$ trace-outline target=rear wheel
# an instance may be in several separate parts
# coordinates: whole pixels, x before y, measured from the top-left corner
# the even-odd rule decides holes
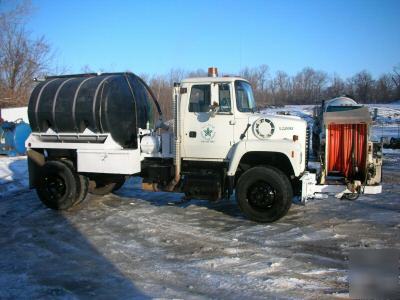
[[[239,206],[243,213],[250,219],[259,222],[273,222],[284,216],[288,211],[291,205],[293,194],[291,183],[286,175],[278,169],[271,167],[253,167],[242,174],[238,181],[236,191],[236,195]]]
[[[106,195],[112,192],[115,186],[115,183],[111,183],[105,184],[97,182],[95,183],[95,187],[91,187],[89,190],[90,193],[96,195]]]
[[[118,182],[117,181],[112,191],[114,192],[115,191],[119,190],[124,184],[126,180],[126,179],[124,175]]]
[[[61,162],[67,165],[73,173],[76,181],[79,182],[77,191],[76,201],[74,205],[76,205],[82,202],[86,197],[88,192],[89,186],[89,180],[87,177],[77,173],[73,164],[72,161],[68,160],[61,160]]]
[[[37,193],[40,199],[47,207],[58,210],[65,210],[77,203],[79,192],[80,194],[80,184],[76,179],[74,172],[66,164],[59,161],[48,161],[41,167],[37,188],[36,186]]]
[[[117,190],[121,188],[125,182],[125,176],[119,175],[118,176],[106,177],[108,176],[103,177],[101,176],[93,179],[94,183],[96,183],[92,186],[89,186],[89,192],[95,195],[105,195]]]

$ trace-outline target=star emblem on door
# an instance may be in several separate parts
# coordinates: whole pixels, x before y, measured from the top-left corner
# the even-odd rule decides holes
[[[208,124],[202,128],[201,135],[204,141],[209,141],[213,140],[214,137],[216,132],[214,126],[210,124]]]
[[[207,127],[204,131],[204,135],[207,136],[205,137],[210,136],[210,138],[213,131],[212,129],[208,128]]]

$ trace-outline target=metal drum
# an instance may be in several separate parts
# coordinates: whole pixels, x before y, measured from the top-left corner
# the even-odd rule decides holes
[[[0,153],[3,154],[10,155],[8,156],[24,155],[26,152],[25,142],[31,132],[30,125],[22,121],[12,122],[6,122],[1,123],[0,136]]]

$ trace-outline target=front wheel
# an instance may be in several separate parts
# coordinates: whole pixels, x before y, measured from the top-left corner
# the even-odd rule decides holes
[[[349,201],[354,201],[358,199],[360,195],[359,193],[345,193],[344,195],[343,193],[342,199],[351,200]]]
[[[271,167],[253,167],[242,174],[238,181],[236,189],[236,197],[240,208],[245,215],[251,220],[259,222],[273,222],[284,216],[288,211],[291,205],[293,196],[293,192],[291,184],[287,176],[281,170]]]

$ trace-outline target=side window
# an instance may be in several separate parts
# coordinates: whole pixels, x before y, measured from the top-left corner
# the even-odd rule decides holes
[[[219,83],[219,111],[222,112],[231,112],[231,100],[230,85],[225,83],[221,83],[220,85]]]
[[[193,85],[191,89],[190,97],[189,102],[189,112],[207,112],[209,111],[209,107],[211,104],[211,92],[210,85]]]

